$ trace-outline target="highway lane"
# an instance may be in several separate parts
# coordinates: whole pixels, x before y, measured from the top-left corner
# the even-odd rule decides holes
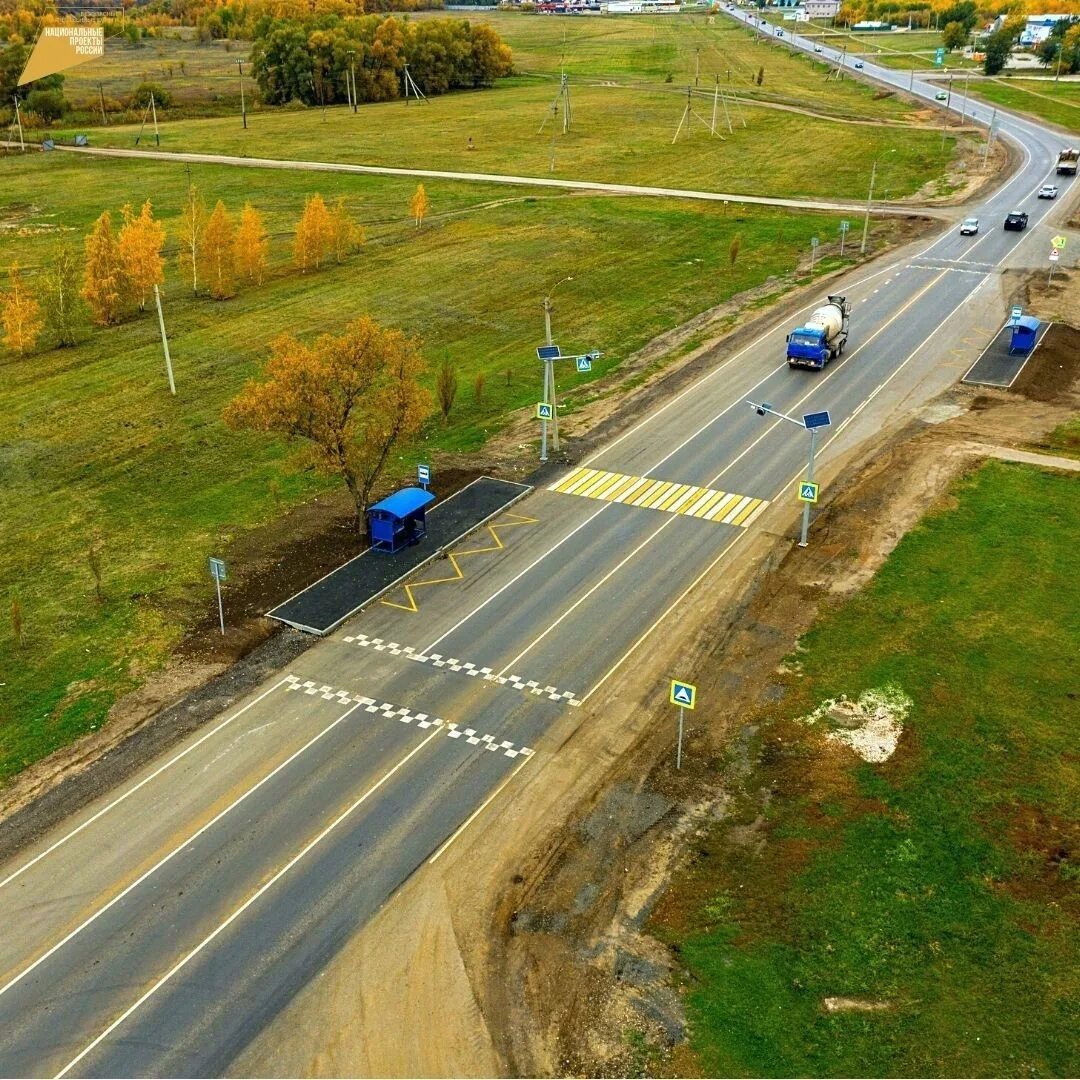
[[[343,702],[278,687],[236,721],[0,889],[0,900],[17,894],[0,951],[7,986],[0,994],[0,1073],[43,1076],[71,1065],[72,1074],[149,1075],[217,1072],[333,952],[337,946],[524,764],[542,768],[545,730],[566,705],[357,642],[358,633],[500,670],[586,697],[674,599],[743,534],[733,527],[544,491],[514,508],[538,520],[506,534],[506,549],[478,557],[466,582],[429,588],[418,614],[376,605],[293,665],[296,678],[411,709],[411,722],[354,713],[311,742],[347,711]],[[785,409],[830,408],[838,425],[855,414],[915,355],[928,362],[941,324],[962,322],[966,300],[988,280],[984,267],[1013,255],[1026,238],[995,229],[972,241],[950,233],[849,290],[855,305],[850,351],[821,374],[789,370],[781,363],[784,326],[775,327],[739,357],[596,456],[593,466],[780,498],[805,457],[805,438],[783,422],[767,422],[740,403],[750,393]],[[1036,190],[1058,140],[1031,141],[1025,170],[986,205],[994,211]],[[511,758],[417,726],[419,711],[537,752]],[[19,972],[88,919],[94,920],[25,976]],[[0,881],[65,835],[60,830],[0,874]],[[88,821],[110,802],[103,800],[72,824]],[[931,265],[967,257],[966,268]],[[131,892],[107,908],[126,885]]]

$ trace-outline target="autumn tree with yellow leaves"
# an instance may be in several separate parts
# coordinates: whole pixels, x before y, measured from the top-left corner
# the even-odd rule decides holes
[[[303,272],[321,267],[325,261],[328,253],[332,249],[333,237],[333,224],[330,212],[320,194],[317,193],[305,200],[305,207],[296,228],[294,244],[294,263]]]
[[[363,229],[354,222],[346,210],[343,197],[338,197],[330,214],[330,245],[336,262],[340,264],[363,244],[365,240]]]
[[[180,254],[179,258],[181,270],[191,285],[193,293],[198,293],[200,260],[203,247],[203,234],[207,221],[207,214],[205,205],[195,185],[191,185],[188,190],[181,216],[179,231]]]
[[[76,341],[75,327],[83,313],[79,290],[79,263],[77,255],[70,247],[61,248],[52,260],[44,269],[42,276],[42,299],[46,326],[55,339],[57,346],[62,347],[74,345]]]
[[[269,241],[261,214],[248,203],[245,203],[236,232],[233,249],[236,273],[250,283],[261,284],[264,278],[268,259]]]
[[[236,289],[235,245],[236,229],[232,219],[220,199],[205,224],[202,234],[199,260],[199,274],[211,297],[218,300],[226,299],[235,295]]]
[[[91,309],[93,320],[100,325],[107,326],[118,322],[123,311],[129,302],[130,288],[117,240],[113,233],[111,216],[107,210],[97,219],[90,234],[85,239],[85,259],[83,285],[81,295],[85,298]]]
[[[8,290],[0,295],[0,322],[3,326],[5,346],[21,355],[33,349],[45,324],[40,305],[22,280],[19,268],[16,263],[10,267],[8,278]]]
[[[230,428],[273,432],[306,442],[301,463],[341,477],[353,498],[358,531],[363,531],[370,496],[394,447],[418,433],[431,409],[430,394],[419,382],[425,367],[417,341],[392,328],[384,328],[366,315],[348,325],[341,336],[325,334],[308,346],[289,335],[280,336],[272,345],[264,381],[250,381],[226,408],[223,419]]]
[[[430,203],[423,184],[421,182],[418,186],[410,201],[410,212],[417,228],[421,227],[424,219],[430,208]]]
[[[164,259],[161,253],[165,240],[164,228],[153,216],[151,201],[146,200],[137,217],[129,204],[122,207],[123,223],[118,234],[117,243],[119,255],[127,282],[138,303],[140,311],[144,310],[154,286],[164,284]]]

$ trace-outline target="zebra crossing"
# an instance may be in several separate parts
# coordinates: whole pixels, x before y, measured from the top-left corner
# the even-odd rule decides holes
[[[747,527],[765,510],[769,501],[748,496],[692,485],[583,467],[576,468],[564,477],[548,486],[551,491],[667,512],[740,527]]]

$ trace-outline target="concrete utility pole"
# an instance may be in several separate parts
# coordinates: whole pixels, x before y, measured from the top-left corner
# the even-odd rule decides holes
[[[153,285],[165,361],[171,395],[176,395],[176,390],[169,348],[163,315],[160,293],[157,283]]]
[[[970,72],[965,72],[965,83],[964,94],[962,102],[961,119],[961,126],[964,122],[966,117],[966,107],[968,100]]]
[[[237,59],[238,72],[240,85],[242,120],[242,125],[245,130],[247,129],[246,107],[242,66],[242,60]]]
[[[996,119],[996,107],[992,110],[992,114],[988,129],[987,139],[984,147],[982,164],[984,171],[987,165],[988,156],[993,138],[994,130],[994,126]]]
[[[951,97],[953,80],[953,76],[950,75],[945,105],[940,148],[942,151],[944,148],[945,139],[949,118],[949,110],[951,103]]]
[[[860,250],[860,254],[865,254],[867,244],[869,220],[871,206],[874,186],[876,178],[876,171],[877,159],[873,162],[866,208],[864,219],[864,225]]]

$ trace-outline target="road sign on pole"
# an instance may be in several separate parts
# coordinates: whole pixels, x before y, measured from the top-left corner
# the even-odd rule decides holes
[[[840,239],[841,243],[840,250],[840,256],[843,257],[846,238],[846,236],[850,228],[850,222],[847,220],[840,220]]]
[[[590,356],[580,356],[576,358],[576,367],[578,372],[590,372],[592,367],[592,362]]]
[[[696,705],[696,689],[695,685],[672,679],[670,683],[669,700],[679,708],[677,755],[676,768],[681,769],[682,748],[685,714],[686,709],[694,709]]]
[[[1015,306],[1011,308],[1010,319],[1010,324],[1014,326],[1018,325],[1023,313],[1023,310],[1021,306]]]
[[[934,64],[940,66],[943,64],[945,55],[945,50],[942,46],[936,49]]]
[[[551,404],[546,402],[538,402],[536,408],[536,418],[545,421],[551,421],[553,414],[553,409]]]
[[[818,500],[819,486],[817,483],[804,481],[800,483],[798,496],[799,500],[808,503],[816,503]]]
[[[1049,256],[1049,260],[1056,263],[1059,259],[1059,253],[1058,249],[1051,249]]]
[[[1062,249],[1066,247],[1067,237],[1058,235],[1052,238],[1051,243],[1053,248],[1058,249]]]
[[[221,589],[221,581],[225,580],[227,575],[226,570],[226,566],[224,560],[217,558],[209,557],[209,568],[211,575],[215,580],[219,611],[219,619],[221,634],[225,636],[225,630],[223,612],[223,605]]]
[[[419,484],[423,486],[424,490],[427,490],[427,487],[430,482],[430,467],[425,464],[417,464],[417,479]]]
[[[696,706],[696,689],[695,685],[672,679],[670,684],[669,699],[672,704],[693,710]]]

